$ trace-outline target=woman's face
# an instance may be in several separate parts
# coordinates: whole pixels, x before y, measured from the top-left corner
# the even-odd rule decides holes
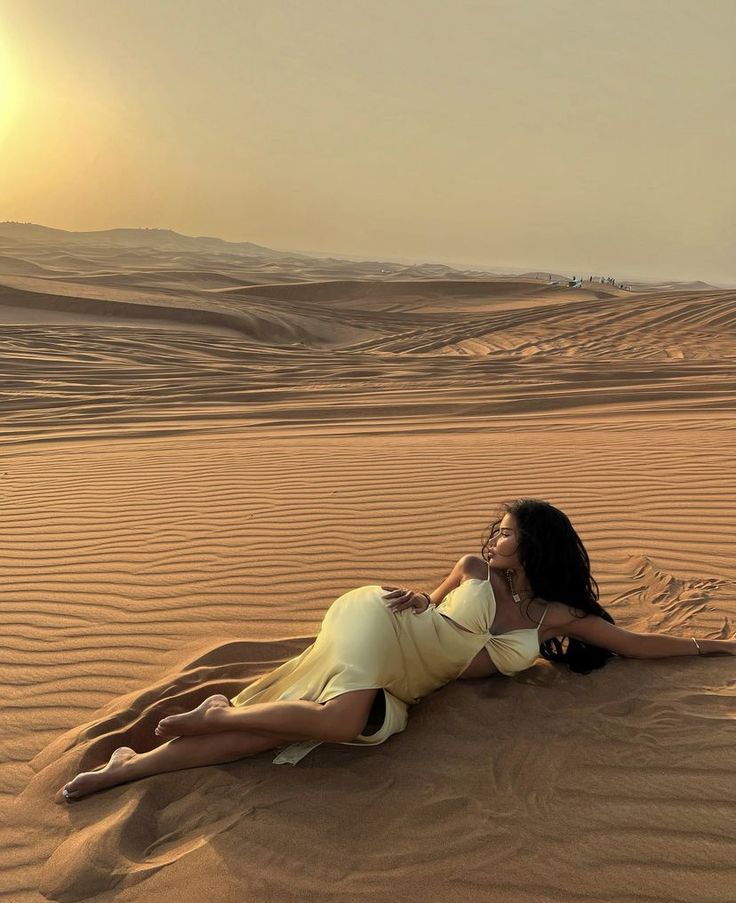
[[[490,568],[504,570],[508,569],[515,570],[520,568],[521,564],[518,556],[519,544],[519,537],[518,526],[513,515],[507,512],[502,519],[496,530],[492,535],[489,544],[489,554]]]

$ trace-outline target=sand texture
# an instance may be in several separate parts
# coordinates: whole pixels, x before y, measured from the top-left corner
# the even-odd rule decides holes
[[[118,747],[154,748],[153,728],[161,715],[189,708],[213,692],[234,692],[309,645],[331,600],[355,585],[391,582],[431,591],[462,554],[474,553],[499,501],[525,494],[545,498],[568,512],[589,549],[603,604],[625,629],[709,638],[733,637],[736,617],[736,291],[649,286],[637,293],[588,283],[576,290],[528,277],[497,277],[278,258],[237,258],[206,251],[24,243],[0,237],[2,617],[0,773],[0,902],[93,901],[104,903],[363,901],[483,901],[487,903],[730,903],[736,899],[735,658],[613,659],[604,670],[582,677],[543,660],[516,678],[498,677],[450,684],[413,707],[407,730],[372,750],[325,743],[295,767],[273,765],[270,752],[226,765],[154,776],[66,806],[57,792],[77,771],[98,766]]]

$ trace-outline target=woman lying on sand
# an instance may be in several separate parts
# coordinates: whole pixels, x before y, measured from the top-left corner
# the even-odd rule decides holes
[[[640,659],[736,652],[736,640],[701,640],[632,632],[616,627],[610,614],[598,604],[598,587],[590,572],[589,556],[566,515],[546,502],[524,499],[503,506],[503,517],[492,526],[482,546],[483,558],[465,555],[432,594],[370,584],[349,591],[331,603],[315,642],[302,653],[246,687],[231,700],[221,695],[209,696],[193,711],[162,718],[155,733],[169,742],[140,755],[128,747],[118,748],[102,769],[79,774],[62,789],[66,801],[77,800],[99,790],[163,772],[229,762],[268,750],[288,746],[274,761],[294,763],[323,741],[354,745],[378,744],[406,726],[409,706],[452,680],[484,678],[500,672],[508,676],[531,667],[539,654],[584,675],[603,666],[612,654]],[[367,734],[372,708],[381,710],[379,728]]]

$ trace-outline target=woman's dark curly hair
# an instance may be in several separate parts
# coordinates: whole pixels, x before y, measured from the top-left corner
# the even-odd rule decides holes
[[[515,518],[519,535],[518,557],[535,595],[549,602],[556,601],[598,616],[613,624],[615,619],[598,603],[599,593],[598,586],[591,574],[589,556],[580,538],[565,514],[547,502],[534,499],[518,499],[500,506],[499,516],[482,539],[482,553],[486,561],[492,536],[497,531],[504,513],[511,514]],[[558,637],[554,637],[540,645],[540,654],[550,661],[566,663],[572,672],[587,674],[604,666],[613,652],[567,637],[566,648]]]

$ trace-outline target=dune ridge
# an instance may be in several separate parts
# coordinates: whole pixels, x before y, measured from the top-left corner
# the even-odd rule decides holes
[[[473,429],[486,424],[543,422],[544,428],[574,423],[580,418],[607,419],[610,427],[658,416],[681,416],[688,424],[706,419],[729,422],[734,405],[733,370],[736,345],[736,294],[730,291],[575,299],[547,301],[547,292],[530,283],[500,284],[433,285],[424,300],[420,286],[370,284],[370,291],[355,283],[309,284],[258,290],[187,299],[168,296],[103,299],[0,287],[0,317],[5,311],[1,376],[10,388],[20,378],[29,395],[18,394],[17,412],[10,398],[0,441],[198,431],[232,427],[304,430],[339,429],[346,431],[439,427],[459,409]],[[27,377],[42,355],[44,378],[35,382]],[[429,300],[437,306],[444,298],[446,312],[416,310]],[[453,307],[456,292],[460,300],[473,299],[475,308]],[[42,323],[48,310],[58,318],[52,330]],[[521,294],[526,304],[513,306]]]
[[[481,899],[497,903],[732,902],[734,677],[732,657],[678,657],[652,662],[615,658],[600,672],[581,677],[541,659],[518,677],[450,684],[413,708],[408,729],[374,750],[323,744],[295,768],[272,765],[270,753],[218,767],[155,776],[66,807],[57,791],[76,771],[101,764],[118,745],[153,748],[153,727],[162,714],[186,709],[211,692],[231,692],[309,645],[330,602],[352,586],[385,582],[432,590],[462,554],[477,553],[498,501],[522,495],[544,497],[569,513],[590,552],[603,603],[621,627],[639,631],[714,638],[733,637],[735,616],[734,291],[712,289],[634,293],[561,289],[530,279],[360,280],[336,268],[330,281],[287,268],[263,286],[194,256],[157,250],[163,262],[129,278],[139,250],[107,249],[107,276],[93,279],[0,275],[3,466],[0,470],[3,587],[2,734],[0,741],[0,900],[159,903],[184,896],[214,903],[241,901]]]

